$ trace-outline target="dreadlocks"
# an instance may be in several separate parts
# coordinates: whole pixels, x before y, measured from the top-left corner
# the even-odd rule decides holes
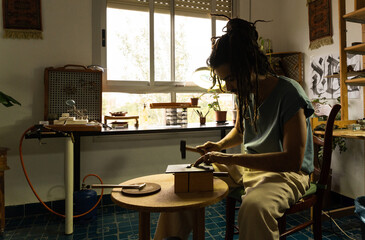
[[[254,116],[251,122],[256,130],[256,122],[258,118],[258,75],[265,75],[269,72],[271,68],[267,58],[263,52],[261,51],[257,42],[258,38],[258,34],[255,27],[257,21],[253,23],[237,18],[231,19],[223,15],[214,15],[217,16],[223,16],[230,19],[224,29],[225,34],[221,36],[212,38],[212,50],[211,54],[207,60],[207,64],[211,69],[211,75],[213,82],[213,87],[217,82],[222,91],[221,80],[215,73],[215,69],[224,64],[230,64],[231,77],[237,80],[238,113],[240,118],[240,127],[243,132],[243,120],[251,100],[250,95],[254,92]],[[255,81],[251,81],[252,74],[256,77]]]

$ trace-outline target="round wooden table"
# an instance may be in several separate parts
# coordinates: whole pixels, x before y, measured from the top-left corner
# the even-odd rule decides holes
[[[214,190],[209,192],[177,193],[174,192],[174,174],[156,174],[137,178],[121,183],[122,184],[151,183],[158,183],[161,187],[160,191],[151,195],[143,196],[131,196],[123,194],[122,193],[120,188],[115,188],[112,190],[111,197],[113,202],[121,207],[134,210],[139,211],[139,239],[150,239],[150,212],[172,212],[186,210],[195,210],[195,214],[193,234],[193,239],[205,239],[205,207],[217,203],[228,195],[228,185],[223,181],[217,178],[214,178]]]

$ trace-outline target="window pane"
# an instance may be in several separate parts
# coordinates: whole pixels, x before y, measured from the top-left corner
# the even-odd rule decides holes
[[[170,36],[171,38],[170,29],[171,28],[170,21],[170,14],[163,14],[155,13],[155,42],[154,40],[155,48],[155,81],[171,81],[171,41]]]
[[[215,122],[215,114],[213,110],[209,110],[208,104],[212,102],[213,100],[213,96],[212,94],[208,94],[188,93],[177,93],[177,102],[190,102],[190,98],[195,97],[200,97],[198,104],[199,108],[195,109],[201,111],[204,115],[209,111],[208,115],[206,116],[207,118],[207,122]],[[233,95],[231,94],[219,94],[219,98],[218,100],[220,104],[222,110],[227,110],[227,121],[232,121],[233,119],[232,111],[234,108],[233,99]],[[194,110],[193,108],[188,108],[188,123],[199,123],[199,118],[197,114]]]
[[[219,36],[223,35],[224,34],[223,30],[226,30],[225,27],[227,23],[227,21],[225,20],[216,20],[216,35]]]
[[[205,18],[198,18],[182,16],[176,16],[175,21],[175,77],[176,81],[191,81],[191,76],[195,69],[206,65],[206,60],[210,54],[211,48],[211,19]]]
[[[103,116],[110,115],[110,112],[128,112],[126,116],[139,116],[139,123],[141,128],[147,125],[165,125],[165,111],[162,109],[150,109],[149,107],[150,103],[163,102],[170,102],[170,94],[164,94],[160,93],[156,94],[139,94],[117,93],[103,92],[103,101],[102,112]],[[132,122],[129,123],[134,125],[134,120],[127,120]],[[143,108],[145,104],[146,108]]]
[[[149,15],[148,11],[144,12],[110,8],[107,8],[107,74],[108,80],[128,80],[149,81],[150,75],[149,66]]]

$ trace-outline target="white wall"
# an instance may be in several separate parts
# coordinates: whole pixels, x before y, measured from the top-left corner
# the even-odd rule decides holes
[[[60,67],[69,64],[92,65],[92,5],[90,0],[66,1],[48,0],[42,2],[43,32],[44,40],[19,40],[0,38],[0,90],[12,96],[22,103],[21,107],[17,106],[9,108],[0,107],[0,146],[9,147],[8,164],[11,169],[5,172],[5,199],[6,205],[14,205],[37,202],[26,181],[20,163],[18,149],[20,137],[25,130],[43,118],[44,95],[43,76],[44,69],[51,66]],[[180,139],[186,139],[188,144],[200,144],[208,140],[218,140],[220,135],[219,131],[194,133],[146,135],[118,137],[83,137],[81,141],[81,178],[90,173],[94,173],[100,176],[106,183],[119,183],[128,179],[148,174],[163,173],[167,165],[173,163],[183,163],[179,151],[179,143]],[[44,139],[41,146],[37,140],[24,140],[23,149],[25,166],[31,180],[37,192],[44,201],[58,200],[64,198],[63,175],[64,139]],[[195,160],[197,155],[193,153],[187,153],[187,163]],[[98,183],[97,179],[90,178],[89,182]]]
[[[5,199],[6,205],[13,205],[37,201],[30,191],[20,167],[18,145],[21,135],[26,129],[43,118],[44,93],[43,80],[43,72],[45,67],[53,66],[57,67],[72,63],[86,65],[91,64],[91,2],[87,0],[74,1],[70,0],[60,1],[51,0],[42,2],[43,40],[32,40],[8,39],[0,38],[0,76],[1,86],[0,90],[10,95],[22,103],[21,107],[17,106],[9,108],[0,107],[0,145],[9,147],[8,158],[8,164],[11,169],[5,172]],[[37,142],[32,140],[26,140],[24,144],[24,157],[30,177],[34,182],[36,189],[46,201],[53,198],[53,191],[63,184],[63,141],[57,140],[47,140],[47,145],[39,146]],[[3,34],[3,28],[0,33]]]
[[[0,90],[12,96],[22,103],[21,107],[17,106],[9,108],[0,107],[0,146],[9,147],[8,164],[11,169],[5,172],[5,205],[14,205],[37,202],[26,181],[20,165],[18,147],[21,134],[30,126],[42,120],[44,99],[43,76],[44,68],[51,66],[59,67],[68,64],[76,64],[87,65],[92,64],[91,18],[92,6],[90,0],[66,1],[48,0],[42,2],[43,32],[44,40],[17,40],[0,38]],[[161,134],[155,136],[89,137],[82,138],[81,147],[81,178],[89,173],[99,174],[106,183],[118,183],[131,178],[143,175],[163,172],[168,164],[181,163],[179,152],[179,140],[184,139],[192,145],[219,138],[219,131],[199,133]],[[274,51],[304,51],[305,63],[305,79],[309,82],[309,56],[320,55],[327,53],[338,53],[338,36],[337,1],[333,0],[333,10],[334,44],[314,51],[308,51],[308,37],[307,10],[304,1],[280,0],[252,1],[252,20],[261,19],[274,21],[270,23],[258,23],[258,29],[262,36],[272,39]],[[37,192],[44,201],[56,200],[64,198],[63,187],[63,161],[64,139],[46,139],[41,146],[37,140],[25,140],[23,149],[26,168]],[[337,191],[349,196],[364,195],[363,161],[364,151],[361,141],[348,141],[349,151],[344,155],[335,154],[334,169],[334,184]],[[361,100],[350,101],[350,116],[358,118],[355,105]],[[243,14],[248,14],[247,8],[248,0],[244,0],[240,3]],[[186,162],[192,162],[197,158],[194,153],[188,153]],[[359,31],[355,31],[357,37]]]
[[[328,46],[324,46],[315,50],[309,50],[309,43],[308,10],[305,1],[279,0],[274,1],[270,0],[265,0],[255,1],[251,0],[251,22],[260,19],[274,21],[267,23],[257,23],[257,30],[262,37],[272,39],[274,52],[300,51],[304,53],[304,72],[305,82],[304,87],[307,93],[311,82],[310,75],[310,58],[313,56],[323,56],[329,54],[339,54],[339,37],[338,14],[338,0],[332,0],[332,15],[333,37],[334,43]],[[364,195],[365,189],[364,142],[361,140],[346,140],[348,149],[347,152],[341,154],[336,150],[334,153],[332,166],[333,174],[332,189],[337,192],[349,197],[353,197]],[[359,99],[351,99],[349,102],[349,119],[364,118],[362,96],[362,88],[360,89],[361,95]],[[348,30],[347,41],[349,46],[351,42],[361,41],[361,28],[359,24],[347,23]],[[249,14],[248,6],[250,0],[245,0],[244,4],[240,6],[243,18],[248,18]],[[346,7],[348,13],[354,10],[353,1],[346,1]],[[336,102],[332,101],[328,102],[332,104]]]

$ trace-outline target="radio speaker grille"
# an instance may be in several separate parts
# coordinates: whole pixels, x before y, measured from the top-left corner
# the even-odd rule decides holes
[[[57,119],[64,113],[70,112],[70,117],[75,115],[69,111],[73,108],[67,105],[66,106],[66,101],[70,99],[74,100],[76,104],[76,108],[84,111],[90,121],[96,120],[96,121],[101,122],[102,91],[102,71],[87,69],[86,67],[77,65],[66,65],[65,67],[57,68],[45,68],[45,120],[52,120]]]

